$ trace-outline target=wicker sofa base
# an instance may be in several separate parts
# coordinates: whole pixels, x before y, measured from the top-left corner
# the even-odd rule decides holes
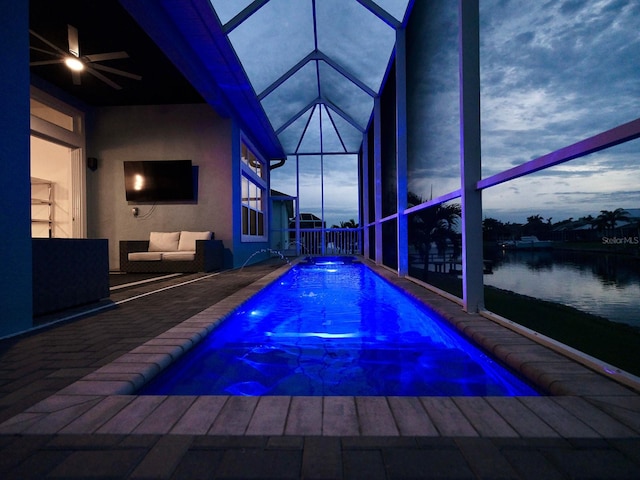
[[[100,301],[109,298],[109,268],[108,241],[103,239],[35,238],[32,241],[33,251],[33,313],[35,317]]]
[[[221,240],[196,240],[196,251],[194,260],[190,261],[184,261],[180,260],[134,261],[129,260],[128,254],[134,252],[147,252],[149,245],[149,240],[122,240],[120,243],[120,271],[130,273],[184,273],[207,272],[221,270],[223,266],[223,262],[224,248]]]

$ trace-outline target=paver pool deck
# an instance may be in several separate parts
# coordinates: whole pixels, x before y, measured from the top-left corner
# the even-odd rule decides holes
[[[0,340],[0,478],[223,478],[391,479],[396,478],[640,478],[640,394],[630,385],[617,382],[615,372],[595,371],[532,339],[480,315],[467,315],[457,304],[372,264],[375,271],[435,309],[461,332],[541,387],[548,395],[536,397],[338,397],[136,396],[137,389],[207,334],[232,309],[289,268],[277,260],[232,271],[181,276],[112,290],[109,307],[63,320],[19,337]]]

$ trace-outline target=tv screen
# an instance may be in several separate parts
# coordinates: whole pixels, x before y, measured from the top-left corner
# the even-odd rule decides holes
[[[126,197],[126,201],[143,202],[174,201],[195,201],[195,192],[194,183],[197,182],[191,160],[162,160],[151,161],[124,161],[124,170]]]

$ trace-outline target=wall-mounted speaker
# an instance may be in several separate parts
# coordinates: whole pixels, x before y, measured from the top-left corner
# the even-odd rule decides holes
[[[92,171],[96,171],[98,167],[98,159],[94,157],[88,157],[87,160],[87,167]]]

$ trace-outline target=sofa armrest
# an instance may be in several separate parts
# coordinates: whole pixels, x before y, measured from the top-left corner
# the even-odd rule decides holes
[[[149,240],[120,240],[120,252],[122,253],[123,251],[127,253],[135,252],[148,251],[149,245]]]
[[[196,240],[196,248],[195,261],[200,267],[202,271],[209,272],[207,271],[221,270],[223,266],[223,262],[224,248],[221,240],[209,239],[211,240]]]

